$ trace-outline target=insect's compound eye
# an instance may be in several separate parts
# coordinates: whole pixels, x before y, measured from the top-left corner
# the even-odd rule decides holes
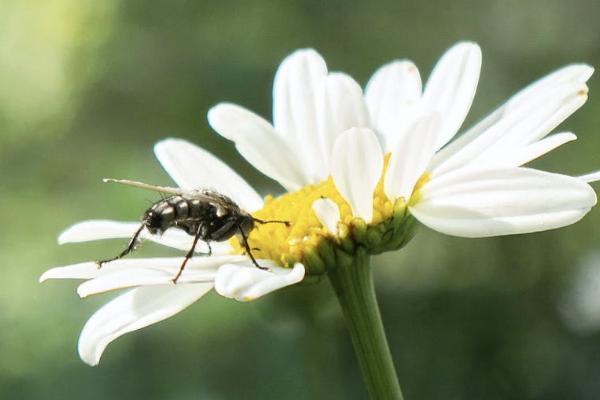
[[[144,218],[146,225],[147,226],[149,230],[155,230],[161,227],[162,219],[160,214],[152,210],[148,210],[145,215]]]

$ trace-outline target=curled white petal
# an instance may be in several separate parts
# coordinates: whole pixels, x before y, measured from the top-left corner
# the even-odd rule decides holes
[[[267,270],[259,269],[250,262],[223,265],[218,270],[215,281],[215,290],[222,296],[235,299],[239,301],[251,301],[271,292],[287,286],[295,284],[301,281],[304,277],[305,273],[305,269],[303,265],[297,262],[292,269],[278,267],[270,261],[266,260],[257,260],[260,265],[269,269]]]
[[[412,62],[405,60],[397,60],[384,65],[375,72],[366,86],[365,95],[366,100],[374,126],[381,135],[383,146],[386,152],[392,151],[393,144],[401,139],[401,135],[409,133],[408,129],[414,122],[417,113],[416,109],[422,96],[422,84],[418,69]]]
[[[450,235],[466,237],[482,237],[533,232],[552,229],[568,225],[578,221],[596,204],[596,195],[589,185],[576,178],[525,168],[506,168],[502,169],[476,170],[465,169],[446,174],[427,183],[420,191],[419,202],[409,209],[419,221],[433,229]]]
[[[213,283],[200,283],[202,284],[161,285],[136,288],[116,298],[99,309],[86,323],[80,335],[78,346],[78,351],[82,360],[92,366],[97,365],[104,350],[108,344],[120,336],[168,318],[181,311],[197,300],[213,288]]]
[[[462,124],[471,106],[478,83],[481,64],[481,51],[477,43],[467,42],[460,42],[445,52],[434,68],[423,92],[422,107],[422,112],[428,114],[439,113],[443,118],[436,142],[438,148],[444,146],[456,133]]]
[[[373,196],[375,188],[381,176],[383,165],[383,156],[381,148],[375,135],[370,129],[362,128],[354,128],[345,132],[337,139],[333,150],[331,172],[336,188],[339,192],[350,205],[354,215],[363,219],[368,223],[372,221],[373,210]]]
[[[178,139],[166,139],[157,143],[154,148],[155,154],[164,169],[181,188],[187,189],[210,188],[228,196],[246,210],[252,211],[262,208],[263,203],[262,199],[247,182],[223,162],[213,155],[197,146],[184,140]]]
[[[298,152],[288,140],[276,132],[269,122],[242,107],[228,103],[221,103],[209,109],[208,116],[209,124],[217,133],[234,142],[239,153],[257,169],[267,176],[277,181],[289,190],[295,190],[304,184],[307,179],[303,170],[303,160],[297,156]]]
[[[390,199],[396,199],[402,196],[405,200],[409,199],[414,187],[420,176],[424,173],[436,150],[437,129],[439,128],[440,118],[438,114],[423,117],[417,121],[410,130],[410,134],[403,135],[394,147],[389,162],[384,179],[384,189],[386,196]]]
[[[317,200],[312,203],[312,208],[315,214],[323,226],[332,234],[337,234],[337,225],[340,220],[340,213],[339,208],[336,203],[331,200],[326,198],[322,198]]]
[[[74,243],[107,239],[129,239],[140,226],[140,222],[126,222],[107,220],[90,220],[77,223],[68,228],[60,234],[58,240],[59,244]],[[166,231],[161,235],[153,235],[144,229],[140,235],[140,239],[147,240],[163,245],[181,250],[189,250],[193,243],[193,237],[181,230],[173,228]],[[231,252],[231,246],[226,242],[211,242],[211,247],[214,254],[226,254]],[[198,242],[196,248],[196,252],[204,253],[208,252],[208,247],[206,243],[202,242]]]

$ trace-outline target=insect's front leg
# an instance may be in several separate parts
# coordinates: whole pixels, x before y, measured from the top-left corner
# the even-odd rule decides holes
[[[268,268],[267,267],[263,267],[259,265],[253,255],[246,236],[241,226],[238,225],[238,229],[242,237],[246,251],[253,263],[256,267],[262,270],[268,270]]]
[[[101,268],[103,264],[113,261],[117,260],[127,255],[134,250],[137,243],[140,235],[145,226],[143,223],[134,234],[130,240],[127,247],[119,254],[115,257],[103,260],[96,261],[97,268]]]

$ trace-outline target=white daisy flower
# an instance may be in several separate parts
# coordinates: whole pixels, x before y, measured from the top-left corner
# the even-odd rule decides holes
[[[222,296],[246,301],[352,263],[355,256],[398,249],[407,243],[414,233],[415,220],[441,232],[461,236],[476,237],[531,232],[559,227],[578,221],[596,202],[595,193],[584,180],[521,167],[527,162],[574,138],[569,132],[545,136],[586,100],[586,82],[593,70],[586,65],[575,65],[563,68],[523,90],[495,112],[446,147],[461,125],[471,104],[478,80],[481,59],[479,47],[471,43],[459,43],[445,54],[434,69],[423,91],[417,68],[408,61],[396,61],[379,69],[367,85],[366,97],[353,79],[343,73],[330,73],[320,55],[313,50],[298,50],[283,61],[275,77],[273,123],[237,105],[222,103],[209,110],[208,121],[217,132],[235,143],[237,149],[253,166],[288,190],[283,196],[261,198],[243,179],[216,157],[183,140],[170,139],[157,143],[154,154],[181,189],[212,188],[228,196],[258,219],[290,221],[290,228],[280,224],[260,225],[250,232],[248,241],[258,262],[269,270],[256,269],[236,239],[213,246],[213,256],[192,257],[176,285],[171,282],[183,258],[122,259],[106,264],[99,270],[93,262],[51,269],[40,278],[84,279],[77,292],[83,297],[119,288],[134,288],[104,306],[89,319],[80,336],[79,354],[86,363],[96,365],[105,347],[115,338],[176,314],[214,288]],[[86,221],[70,227],[58,237],[60,243],[132,237],[140,222]],[[141,237],[168,246],[188,251],[194,238],[171,228],[160,237],[144,232]]]
[[[535,82],[512,97],[502,106],[448,145],[463,122],[475,93],[481,62],[481,51],[475,43],[459,43],[447,51],[437,64],[423,91],[418,71],[410,61],[395,61],[380,68],[367,84],[366,97],[375,127],[391,156],[384,180],[385,194],[391,199],[404,198],[409,204],[409,212],[422,223],[438,231],[455,236],[481,237],[524,233],[558,228],[578,221],[596,204],[596,194],[586,182],[598,180],[597,173],[578,178],[526,168],[522,166],[563,144],[576,139],[574,133],[564,132],[547,136],[563,121],[586,102],[588,89],[586,83],[594,69],[584,63],[566,66]]]
[[[526,168],[522,166],[561,145],[576,139],[574,133],[566,132],[549,135],[552,130],[586,102],[588,89],[586,83],[594,69],[584,64],[569,65],[535,82],[512,97],[502,106],[451,143],[467,114],[476,91],[481,64],[481,51],[476,43],[461,42],[449,49],[438,62],[424,88],[417,68],[411,61],[399,60],[383,66],[371,78],[366,88],[367,117],[355,82],[345,75],[327,72],[323,59],[312,50],[299,50],[284,61],[275,78],[273,125],[256,115],[236,105],[220,104],[209,111],[209,122],[216,131],[234,142],[246,159],[290,190],[310,185],[329,201],[318,199],[314,210],[321,223],[331,232],[340,230],[338,223],[347,224],[340,232],[343,237],[357,217],[372,225],[390,219],[393,213],[407,206],[409,215],[435,230],[455,236],[480,237],[523,233],[552,229],[579,221],[596,203],[596,195],[587,183],[600,179],[600,172],[577,178]],[[278,154],[277,160],[266,166],[272,153]],[[302,177],[301,170],[312,172]]]

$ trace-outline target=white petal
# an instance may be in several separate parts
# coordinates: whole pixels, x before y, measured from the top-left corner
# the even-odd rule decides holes
[[[319,119],[321,124],[320,129],[320,135],[321,153],[327,168],[317,172],[315,179],[319,181],[326,179],[329,175],[329,169],[332,149],[336,139],[345,131],[353,127],[367,127],[369,124],[369,118],[361,87],[348,75],[341,73],[330,73],[325,80],[325,105]]]
[[[505,111],[501,108],[488,115],[460,136],[436,153],[427,170],[433,175],[441,174],[462,166],[473,159],[479,154],[473,149],[477,149],[480,152],[484,151],[495,139],[490,137],[490,131],[498,132],[494,128],[503,118]]]
[[[327,75],[327,67],[322,57],[315,51],[311,49],[302,49],[294,52],[283,61],[277,71],[274,82],[273,97],[273,115],[274,127],[280,134],[284,135],[286,140],[301,157],[303,168],[307,171],[310,182],[304,183],[314,183],[322,172],[327,166],[319,150],[321,146],[319,136],[319,120],[324,104],[324,81]]]
[[[509,154],[516,149],[532,144],[548,135],[551,131],[583,105],[587,100],[587,86],[583,84],[577,84],[549,94],[544,103],[534,108],[526,107],[512,112],[512,118],[503,119],[502,123],[496,125],[502,129],[502,133],[498,134],[493,145],[489,147],[479,154],[477,158],[482,159]],[[479,162],[476,158],[472,161]]]
[[[538,103],[546,97],[548,93],[563,85],[580,84],[587,82],[594,72],[594,68],[585,64],[572,64],[563,67],[535,81],[510,98],[504,106],[508,108],[522,108],[525,104]]]
[[[549,96],[543,104],[539,104],[534,107],[530,104],[520,109],[512,108],[510,112],[499,111],[492,116],[501,116],[479,135],[467,143],[453,144],[436,155],[430,167],[432,174],[439,175],[455,169],[467,166],[476,166],[480,168],[491,167],[498,164],[498,160],[509,158],[517,151],[543,137],[584,103],[588,96],[580,93],[581,87],[574,86],[564,89],[560,97]],[[480,130],[476,126],[473,130]]]
[[[372,122],[383,138],[383,146],[386,152],[392,151],[393,143],[400,139],[400,135],[405,132],[414,122],[416,114],[416,109],[422,94],[422,84],[418,69],[412,62],[404,60],[397,60],[383,66],[376,71],[367,84],[365,94],[371,117]]]
[[[312,208],[315,214],[323,226],[332,234],[337,234],[337,225],[340,220],[340,212],[338,207],[336,203],[331,200],[326,198],[322,198],[317,200],[312,203]]]
[[[237,105],[226,103],[221,103],[208,110],[208,121],[212,128],[226,138],[234,142],[239,153],[257,169],[267,176],[277,181],[290,190],[294,190],[305,184],[307,179],[302,169],[303,165],[297,156],[298,152],[286,139],[280,136],[268,122],[259,116]]]
[[[391,155],[384,179],[384,189],[386,196],[390,199],[396,199],[402,196],[406,201],[410,198],[415,184],[423,173],[424,173],[436,150],[437,131],[440,123],[440,117],[437,113],[435,115],[423,117],[417,121],[411,129],[411,133],[400,138]]]
[[[596,203],[596,195],[589,185],[575,178],[526,168],[507,168],[478,171],[466,169],[457,171],[432,180],[421,189],[419,202],[409,210],[421,222],[431,228],[446,234],[467,237],[483,237],[532,232],[553,229],[574,223],[583,217]]]
[[[77,223],[68,228],[60,234],[58,240],[59,244],[83,242],[106,239],[110,239],[131,238],[140,225],[140,222],[126,222],[106,220],[89,220]],[[173,228],[166,231],[161,235],[152,235],[146,230],[142,231],[140,238],[144,240],[149,240],[156,243],[181,250],[189,250],[193,243],[193,237],[181,230]],[[231,252],[231,246],[226,242],[211,242],[211,247],[214,254],[226,254]],[[208,246],[203,242],[198,242],[196,248],[196,252],[204,253],[208,253]]]
[[[270,268],[267,270],[257,269],[251,262],[224,265],[218,270],[215,282],[215,290],[222,296],[235,299],[239,301],[250,301],[276,290],[300,282],[304,277],[305,273],[305,269],[303,265],[298,263],[292,269],[277,267],[273,263],[266,260],[258,260],[259,265]]]
[[[383,155],[375,134],[369,129],[353,128],[343,133],[337,140],[333,148],[331,174],[338,191],[350,205],[354,215],[363,219],[368,223],[371,222],[373,211],[373,193],[382,173],[383,165]]]
[[[433,160],[429,170],[434,174],[441,174],[477,161],[480,164],[499,156],[512,153],[515,149],[541,139],[583,104],[587,98],[585,82],[594,70],[582,64],[563,68],[532,84],[515,95],[499,108],[456,140],[440,151]]]
[[[86,262],[65,266],[52,268],[46,271],[40,278],[40,283],[50,279],[92,279],[101,276],[114,274],[115,272],[128,271],[128,270],[139,271],[146,269],[162,270],[174,274],[183,260],[183,257],[163,257],[123,259],[117,260],[104,264],[100,269],[95,262]],[[215,265],[221,265],[225,263],[239,262],[248,259],[244,256],[236,255],[231,255],[227,256],[195,257],[190,260],[186,266],[186,270],[191,271],[211,268]]]
[[[577,139],[576,135],[570,132],[564,132],[549,136],[541,140],[523,147],[518,148],[511,152],[500,155],[494,159],[488,159],[485,163],[486,166],[501,167],[515,167],[523,165],[545,154],[566,143]]]
[[[217,266],[212,270],[205,270],[201,271],[193,270],[188,270],[187,265],[184,274],[178,280],[176,284],[172,282],[181,263],[181,259],[178,265],[174,264],[170,270],[142,268],[138,270],[125,270],[112,273],[113,274],[99,276],[93,279],[88,280],[77,287],[77,293],[82,299],[93,295],[110,291],[139,286],[164,285],[179,285],[187,283],[204,283],[213,282],[216,274]]]
[[[422,112],[428,114],[438,112],[443,118],[441,127],[438,133],[437,146],[439,148],[446,144],[455,134],[462,124],[470,108],[474,97],[478,82],[481,65],[481,50],[477,44],[469,42],[460,42],[445,52],[434,68],[424,90],[422,104]]]
[[[97,264],[93,262],[86,262],[82,263],[66,266],[52,268],[46,271],[40,276],[39,281],[41,283],[51,279],[90,279],[99,275],[103,269],[97,269]]]
[[[187,284],[163,286],[155,286],[136,288],[116,298],[101,308],[87,321],[80,335],[78,347],[79,354],[82,360],[92,366],[97,365],[104,350],[108,344],[120,336],[155,323],[170,317],[186,308],[213,288],[212,282],[207,284]]]
[[[600,171],[596,171],[591,173],[590,173],[577,177],[579,179],[585,182],[591,183],[592,182],[600,181]]]
[[[164,169],[181,188],[188,189],[211,188],[230,197],[243,208],[249,211],[253,211],[262,208],[263,203],[262,199],[246,181],[222,161],[208,152],[193,144],[181,139],[166,139],[157,143],[154,148],[155,154]]]
[[[172,280],[178,272],[184,258],[171,258],[168,262],[161,261],[155,262],[151,259],[147,261],[140,261],[128,265],[118,264],[100,275],[81,284],[76,291],[80,297],[85,297],[103,292],[137,286],[173,284]],[[190,259],[176,284],[213,282],[218,269],[222,264],[247,260],[245,256],[223,256],[221,257],[198,257]]]

